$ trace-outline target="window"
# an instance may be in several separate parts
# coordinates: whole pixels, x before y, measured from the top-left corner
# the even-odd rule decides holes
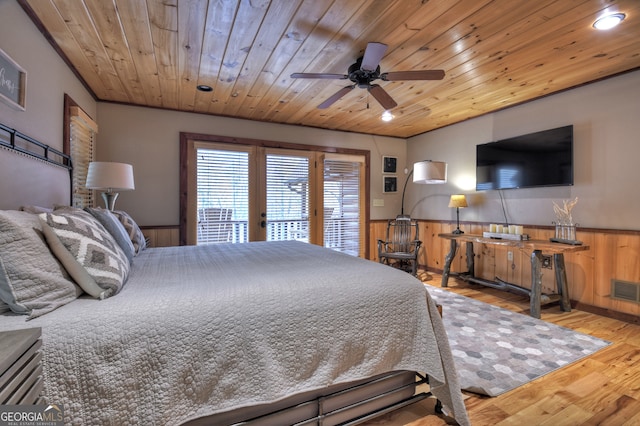
[[[368,151],[326,152],[322,150],[340,151],[336,149],[273,142],[190,134],[182,133],[181,138],[181,229],[181,244],[207,244],[229,242],[295,240],[322,245],[357,256],[365,256],[368,246],[366,228],[368,222],[367,195],[368,180],[365,171],[369,156]]]
[[[207,244],[227,242],[248,242],[249,196],[249,153],[202,147],[197,149],[197,213],[198,217],[197,244]]]
[[[331,155],[324,159],[324,186],[323,203],[324,218],[323,222],[324,228],[324,246],[339,251],[356,256],[364,256],[364,236],[366,232],[360,219],[363,209],[364,198],[361,189],[363,185],[363,175],[364,157]]]
[[[286,155],[266,152],[266,184],[264,189],[266,193],[266,241],[297,240],[307,242],[315,242],[311,234],[311,220],[310,209],[316,206],[312,204],[310,187],[313,181],[313,176],[310,177],[310,164],[312,160],[309,156],[304,156],[291,152]]]

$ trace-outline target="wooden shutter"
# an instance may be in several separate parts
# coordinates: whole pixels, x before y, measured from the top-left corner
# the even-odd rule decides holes
[[[89,163],[94,160],[95,144],[95,139],[98,129],[97,125],[83,110],[76,106],[70,107],[70,154],[73,167],[72,180],[72,205],[81,208],[95,206],[95,195],[94,191],[86,188],[86,180]]]

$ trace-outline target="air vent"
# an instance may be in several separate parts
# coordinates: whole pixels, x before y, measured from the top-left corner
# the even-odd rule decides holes
[[[636,283],[628,282],[612,279],[611,282],[611,298],[621,300],[638,303],[640,303],[640,284]]]

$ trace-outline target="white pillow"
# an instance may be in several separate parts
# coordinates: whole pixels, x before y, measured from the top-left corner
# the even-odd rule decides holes
[[[82,292],[70,278],[64,268],[50,251],[42,234],[42,227],[37,215],[22,211],[0,211],[0,299],[15,313],[29,315],[29,319],[40,316],[76,299]]]

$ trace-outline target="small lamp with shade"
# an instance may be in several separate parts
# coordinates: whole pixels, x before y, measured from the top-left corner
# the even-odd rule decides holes
[[[456,207],[456,222],[457,228],[451,233],[456,234],[460,234],[465,233],[460,229],[459,222],[459,208],[464,208],[468,206],[465,194],[454,194],[456,195],[451,195],[450,200],[448,207],[451,208]]]
[[[89,164],[86,182],[86,188],[91,189],[106,190],[102,193],[102,197],[108,210],[114,210],[115,202],[119,194],[117,191],[135,190],[133,170],[132,165],[123,163],[111,162],[90,162]]]

